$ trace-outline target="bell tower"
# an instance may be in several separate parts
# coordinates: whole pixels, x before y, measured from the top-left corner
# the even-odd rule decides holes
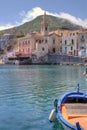
[[[49,34],[49,27],[48,22],[46,18],[46,12],[44,12],[43,19],[41,23],[41,33],[46,36],[47,35]]]

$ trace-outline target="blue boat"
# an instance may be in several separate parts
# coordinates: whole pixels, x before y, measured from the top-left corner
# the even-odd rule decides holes
[[[64,129],[65,130],[87,130],[87,94],[83,94],[85,93],[79,91],[79,85],[78,83],[78,88],[76,92],[70,92],[63,95],[60,99],[56,99],[54,102],[54,108],[51,113],[49,117],[50,122],[55,121],[53,120],[57,117],[59,121],[62,125]]]

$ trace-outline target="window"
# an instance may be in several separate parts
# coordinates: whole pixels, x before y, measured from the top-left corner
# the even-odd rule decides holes
[[[82,34],[82,39],[84,39],[84,36]]]
[[[71,43],[72,41],[72,44],[74,44],[74,40],[72,39]]]
[[[82,46],[81,49],[84,49],[84,46]]]
[[[47,27],[45,27],[45,31],[47,31]]]
[[[71,45],[71,50],[73,50],[73,47]]]
[[[53,39],[53,44],[55,44],[55,39]]]
[[[67,40],[65,40],[65,46],[67,44]]]
[[[73,37],[75,34],[76,33],[73,33]]]
[[[44,51],[45,50],[43,46],[42,51]]]
[[[47,43],[47,39],[45,39],[45,43]]]
[[[41,44],[41,40],[39,40],[40,45]]]
[[[24,40],[23,42],[23,47],[24,45]]]
[[[53,53],[55,53],[55,48],[53,48]]]
[[[82,34],[81,41],[84,42],[85,40],[85,39],[83,35]]]

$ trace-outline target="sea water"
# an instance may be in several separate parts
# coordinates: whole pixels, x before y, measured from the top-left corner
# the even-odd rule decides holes
[[[43,66],[37,65],[29,65],[25,66],[21,65],[22,66],[16,65],[1,65],[0,68],[0,130],[63,130],[62,126],[61,125],[57,120],[51,124],[48,119],[51,111],[54,108],[53,105],[54,100],[63,94],[70,91],[76,91],[77,85],[79,82],[80,86],[80,90],[85,92],[86,94],[87,90],[87,84],[86,77],[83,77],[82,74],[85,69],[85,67],[81,66],[69,66],[49,65],[41,65]]]

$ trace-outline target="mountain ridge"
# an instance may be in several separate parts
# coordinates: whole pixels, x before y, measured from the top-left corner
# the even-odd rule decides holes
[[[43,17],[43,15],[41,15],[37,17],[31,21],[25,23],[19,26],[9,29],[4,30],[1,32],[6,33],[11,33],[15,34],[16,33],[17,34],[21,32],[21,33],[25,32],[23,33],[30,33],[36,31],[36,32],[40,32],[41,28],[41,24]],[[82,26],[77,25],[73,23],[68,20],[61,18],[56,17],[51,15],[46,15],[46,18],[48,22],[49,26],[49,30],[51,31],[59,29],[65,29],[72,30],[83,29]]]

